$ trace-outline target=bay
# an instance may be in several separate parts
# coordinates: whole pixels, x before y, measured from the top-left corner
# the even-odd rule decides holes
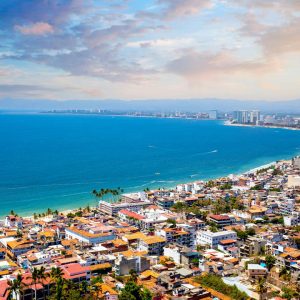
[[[22,114],[0,114],[0,216],[4,216],[12,210],[22,215],[28,215],[34,212],[43,212],[48,208],[60,210],[88,205],[96,205],[96,200],[91,193],[93,189],[121,187],[125,192],[138,191],[147,188],[168,187],[184,182],[214,178],[234,173],[241,173],[253,168],[276,160],[289,158],[300,153],[300,131],[271,128],[264,128],[225,126],[223,121],[203,121],[199,120],[119,117],[88,115]]]

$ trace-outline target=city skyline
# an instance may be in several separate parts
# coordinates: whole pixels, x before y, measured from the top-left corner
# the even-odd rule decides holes
[[[189,0],[115,1],[69,0],[35,1],[5,0],[0,3],[1,44],[0,51],[0,99],[98,100],[105,99],[193,99],[206,98],[285,101],[299,98],[297,87],[300,83],[297,75],[300,65],[299,55],[300,49],[297,38],[300,32],[300,4],[296,1],[241,1]]]

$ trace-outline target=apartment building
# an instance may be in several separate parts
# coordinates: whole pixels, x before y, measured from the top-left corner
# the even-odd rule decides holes
[[[262,252],[262,251],[267,243],[267,240],[261,238],[255,237],[249,237],[245,240],[247,241],[243,241],[240,246],[240,257],[249,257],[263,253]]]
[[[160,236],[151,236],[139,240],[138,249],[141,251],[147,251],[148,253],[148,255],[161,255],[163,252],[163,247],[164,247],[166,243],[166,239]]]
[[[237,239],[237,235],[235,231],[227,230],[229,231],[221,231],[217,232],[205,231],[199,230],[201,231],[197,231],[196,236],[197,244],[200,245],[208,245],[212,248],[217,248],[218,245],[220,241],[225,240],[235,240]]]

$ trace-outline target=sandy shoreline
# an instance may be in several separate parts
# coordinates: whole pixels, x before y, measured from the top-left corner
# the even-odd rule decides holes
[[[284,126],[268,125],[260,125],[242,124],[236,124],[225,121],[224,124],[224,126],[232,126],[243,127],[260,128],[269,128],[278,129],[295,130],[300,130],[300,128]]]
[[[267,163],[251,169],[247,171],[240,173],[234,175],[238,176],[242,176],[244,174],[254,173],[262,169],[268,168],[272,166],[276,165],[277,161],[272,161],[274,162]],[[65,209],[61,211],[57,210],[59,211],[59,214],[67,215],[69,213],[76,213],[74,212],[78,211],[79,207],[75,208]],[[201,181],[209,181],[207,180],[203,180],[199,179],[199,180],[190,181],[186,181],[178,184],[184,184],[196,182]],[[22,216],[22,218],[32,220],[34,220],[33,214],[28,216]],[[37,219],[43,220],[44,219],[51,218],[51,215],[47,216],[45,216]],[[211,180],[216,180],[219,178],[223,178],[233,174],[228,174],[228,175],[220,177],[216,177]],[[169,186],[171,187],[166,187],[171,189],[177,187],[175,186]],[[141,192],[141,190],[130,192],[133,193]],[[91,210],[97,207],[93,206],[90,206],[90,208]]]

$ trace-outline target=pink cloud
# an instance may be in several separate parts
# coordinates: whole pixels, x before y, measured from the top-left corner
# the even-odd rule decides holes
[[[30,25],[17,25],[16,24],[15,29],[24,35],[44,35],[55,32],[53,26],[47,23],[43,22],[38,22]]]
[[[214,3],[210,0],[159,0],[158,2],[162,4],[166,5],[166,9],[164,12],[166,18],[171,20],[177,18],[198,14],[201,11],[205,9],[212,8],[213,4]]]
[[[249,60],[240,60],[228,51],[223,51],[216,54],[204,53],[200,53],[193,49],[186,49],[182,55],[168,64],[166,71],[182,76],[191,81],[204,81],[213,80],[221,78],[225,78],[228,76],[247,74],[258,76],[273,71],[278,70],[280,66],[277,60],[267,59],[269,60],[257,60],[253,61]]]

